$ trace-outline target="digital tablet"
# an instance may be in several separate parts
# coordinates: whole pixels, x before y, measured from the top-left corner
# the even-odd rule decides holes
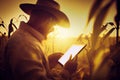
[[[64,65],[70,58],[70,56],[72,60],[78,53],[80,53],[86,46],[86,44],[82,45],[72,45],[65,53],[61,58],[60,56],[60,59],[58,61],[60,64],[64,66]]]

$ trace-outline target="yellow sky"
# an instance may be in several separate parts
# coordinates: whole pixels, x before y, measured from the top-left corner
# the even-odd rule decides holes
[[[68,16],[71,24],[71,28],[69,30],[67,34],[72,33],[69,35],[73,36],[77,36],[81,33],[89,33],[93,30],[90,27],[86,29],[84,29],[89,13],[89,11],[92,5],[94,0],[56,0],[61,6],[61,10]],[[16,18],[20,15],[22,14],[27,15],[23,13],[21,9],[20,11],[19,4],[24,3],[34,3],[37,1],[35,0],[0,0],[0,16],[4,21],[6,25],[6,27],[7,27],[11,18],[16,17]],[[114,3],[111,7],[109,12],[108,13],[105,23],[110,21],[114,21],[114,17],[116,13],[115,6],[115,5]],[[2,31],[5,29],[1,29],[0,27],[0,31]],[[114,34],[112,35],[115,35],[115,31]]]

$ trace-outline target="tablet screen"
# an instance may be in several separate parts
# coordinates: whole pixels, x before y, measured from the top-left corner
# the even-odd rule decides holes
[[[73,59],[79,52],[80,54],[80,50],[81,51],[85,48],[86,44],[82,45],[72,45],[65,53],[58,61],[60,64],[64,65],[70,58],[70,56],[72,56],[71,59]]]

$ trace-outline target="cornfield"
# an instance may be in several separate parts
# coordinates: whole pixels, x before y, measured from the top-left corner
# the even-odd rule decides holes
[[[50,55],[52,55],[56,53],[63,53],[67,50],[70,45],[75,44],[80,44],[87,43],[87,45],[85,49],[78,55],[78,64],[76,72],[72,75],[72,80],[120,80],[120,51],[119,32],[120,14],[120,6],[117,4],[120,4],[120,0],[109,0],[107,4],[105,6],[101,7],[101,6],[104,1],[105,0],[96,0],[91,8],[89,15],[88,20],[86,25],[88,25],[91,19],[94,18],[95,18],[93,25],[93,30],[90,36],[82,34],[78,36],[80,37],[74,38],[66,39],[66,42],[64,40],[63,44],[66,43],[67,42],[70,44],[68,45],[56,44],[61,40],[57,39],[52,43],[50,42],[54,39],[49,39],[50,41],[48,41],[47,41],[45,46],[46,48],[46,52]],[[7,41],[11,35],[11,31],[12,33],[14,31],[12,26],[14,26],[16,30],[17,29],[15,25],[12,22],[13,19],[11,19],[11,25],[8,26],[12,28],[9,28],[8,33],[9,34],[7,37],[5,33],[1,33],[0,40],[0,56],[4,55],[2,54],[4,50],[5,45],[7,42]],[[103,25],[103,22],[105,18],[108,13],[107,13],[110,8],[110,7],[115,1],[116,3],[116,5],[117,13],[115,17],[115,23],[113,22],[109,22]],[[105,31],[107,27],[111,27],[111,29],[101,37],[99,35]],[[116,37],[110,37],[110,34],[116,30]],[[2,57],[0,57],[0,61],[1,59],[2,61]],[[1,61],[0,62],[0,64],[2,64]],[[3,24],[3,23],[4,22],[0,23]],[[60,47],[63,46],[65,47]]]

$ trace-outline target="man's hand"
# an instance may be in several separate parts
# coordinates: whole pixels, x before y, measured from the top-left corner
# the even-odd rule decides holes
[[[76,72],[78,63],[77,62],[77,56],[76,56],[72,59],[71,60],[72,56],[71,54],[69,61],[68,59],[68,62],[64,65],[64,69],[69,70],[67,71],[71,74],[75,72]]]

